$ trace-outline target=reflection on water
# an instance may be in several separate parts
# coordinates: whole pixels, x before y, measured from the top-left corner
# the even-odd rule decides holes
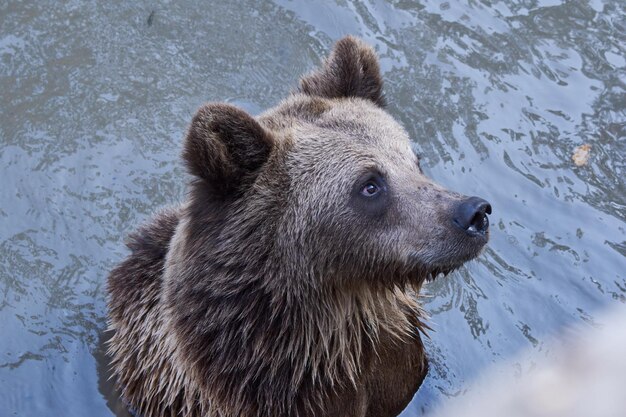
[[[350,33],[362,36],[380,51],[391,113],[404,123],[422,155],[427,173],[449,188],[488,199],[494,206],[492,242],[481,258],[452,276],[429,285],[424,303],[436,331],[426,344],[432,363],[430,374],[404,415],[423,415],[450,396],[462,395],[469,382],[493,362],[510,359],[523,348],[547,356],[546,341],[566,325],[577,323],[595,325],[599,312],[613,303],[626,303],[626,184],[626,94],[626,6],[620,1],[481,1],[447,2],[358,0],[315,3],[303,0],[250,1],[204,6],[189,2],[5,2],[0,5],[0,309],[0,416],[101,416],[124,415],[123,406],[107,384],[102,355],[106,273],[125,253],[123,237],[157,207],[182,199],[185,177],[178,161],[180,139],[193,112],[204,100],[226,100],[255,113],[278,102],[294,86],[298,75],[312,69],[337,37]],[[576,168],[570,156],[580,144],[592,145],[589,164]],[[510,373],[524,372],[521,364],[512,363]]]

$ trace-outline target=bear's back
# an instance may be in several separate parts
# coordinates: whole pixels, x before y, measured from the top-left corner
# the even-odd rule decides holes
[[[144,415],[173,416],[186,409],[188,416],[196,416],[200,409],[192,409],[186,405],[189,397],[171,361],[171,353],[159,337],[164,328],[162,306],[163,275],[166,256],[173,236],[180,220],[180,209],[168,209],[161,212],[128,237],[127,245],[132,252],[129,257],[112,271],[108,279],[110,326],[115,331],[109,342],[108,354],[112,358],[111,365],[117,376],[119,385],[123,388],[123,396],[130,404],[141,408],[135,411]]]

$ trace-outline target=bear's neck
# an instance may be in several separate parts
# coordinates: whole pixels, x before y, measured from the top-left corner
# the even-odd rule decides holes
[[[260,238],[237,242],[222,229],[219,236],[215,228],[192,223],[182,218],[170,247],[165,274],[164,312],[167,331],[173,335],[174,356],[185,374],[199,385],[200,394],[207,401],[229,410],[229,415],[247,415],[256,407],[279,410],[278,415],[289,415],[288,409],[311,406],[297,403],[302,398],[321,398],[328,387],[357,386],[362,375],[376,357],[381,338],[403,340],[415,335],[421,327],[421,313],[413,295],[396,288],[383,288],[300,285],[296,283],[333,282],[332,277],[314,276],[312,271],[304,268],[275,268],[270,243]],[[213,239],[200,244],[193,239],[194,235]]]

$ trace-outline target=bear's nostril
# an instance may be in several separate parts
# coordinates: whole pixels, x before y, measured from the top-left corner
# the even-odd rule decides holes
[[[475,231],[480,232],[484,232],[488,229],[489,223],[487,215],[483,212],[478,212],[473,217],[467,230]]]
[[[453,221],[456,225],[465,231],[468,235],[473,236],[485,234],[489,227],[489,220],[486,214],[491,214],[492,210],[491,205],[486,201],[478,197],[470,197],[458,204],[454,212]]]

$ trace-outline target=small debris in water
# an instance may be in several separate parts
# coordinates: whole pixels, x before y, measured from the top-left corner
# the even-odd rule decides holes
[[[149,27],[152,26],[154,19],[155,16],[155,12],[156,11],[152,10],[149,15],[147,19],[147,24]]]
[[[590,156],[591,145],[587,144],[584,144],[577,147],[574,152],[572,156],[572,160],[573,160],[576,166],[583,166],[587,164]]]

